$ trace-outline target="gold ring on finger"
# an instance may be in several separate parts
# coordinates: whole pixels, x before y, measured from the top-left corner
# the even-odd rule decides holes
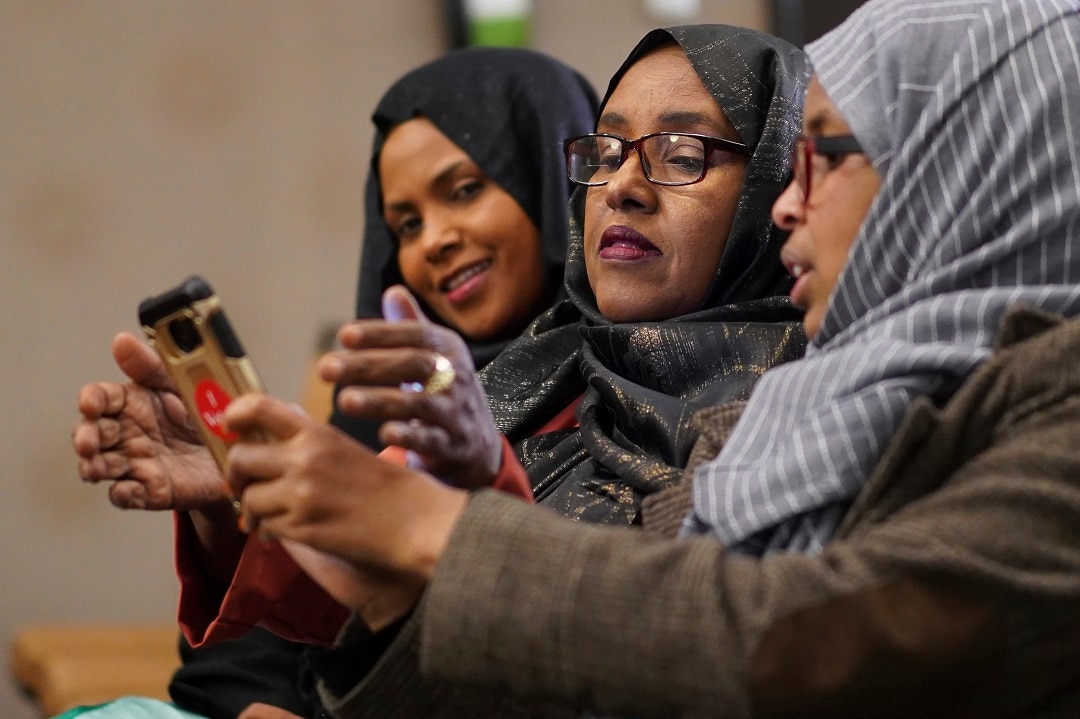
[[[436,354],[434,369],[425,382],[423,391],[428,394],[436,394],[444,392],[450,388],[454,381],[456,373],[450,360],[442,354]]]

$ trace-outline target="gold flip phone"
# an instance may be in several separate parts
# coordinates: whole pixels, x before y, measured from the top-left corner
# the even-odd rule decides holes
[[[224,468],[227,449],[239,437],[227,429],[223,420],[224,410],[233,398],[248,391],[265,391],[261,380],[228,321],[220,300],[206,281],[197,275],[192,275],[177,286],[159,295],[144,299],[138,307],[139,319],[150,343],[160,355],[203,439],[219,466]]]

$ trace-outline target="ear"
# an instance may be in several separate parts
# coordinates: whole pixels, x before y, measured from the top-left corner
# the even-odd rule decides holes
[[[405,320],[415,320],[428,321],[417,301],[404,285],[393,285],[384,291],[381,304],[382,314],[387,321],[394,322]]]

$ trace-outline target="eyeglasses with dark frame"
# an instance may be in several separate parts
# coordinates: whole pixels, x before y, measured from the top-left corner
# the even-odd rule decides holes
[[[813,136],[799,135],[794,146],[792,163],[794,180],[802,192],[804,207],[808,202],[812,186],[812,177],[814,173],[813,159],[815,155],[826,158],[829,164],[828,170],[818,173],[818,180],[837,166],[843,157],[852,154],[863,154],[864,150],[853,135],[827,136]]]
[[[605,185],[624,163],[630,152],[636,150],[647,180],[657,185],[676,186],[693,184],[701,181],[709,168],[715,164],[712,160],[716,151],[742,156],[750,156],[746,144],[728,139],[690,133],[656,132],[631,140],[613,134],[596,133],[568,139],[564,143],[568,176],[575,183],[592,187]]]

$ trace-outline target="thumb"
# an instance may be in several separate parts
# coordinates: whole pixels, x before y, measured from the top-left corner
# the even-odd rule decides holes
[[[155,390],[174,391],[174,386],[159,355],[149,345],[127,332],[120,332],[114,339],[112,345],[113,358],[123,373],[136,384]]]
[[[428,321],[415,298],[404,285],[393,285],[385,290],[382,297],[382,313],[385,319],[390,322],[396,322],[406,320],[413,320]]]

